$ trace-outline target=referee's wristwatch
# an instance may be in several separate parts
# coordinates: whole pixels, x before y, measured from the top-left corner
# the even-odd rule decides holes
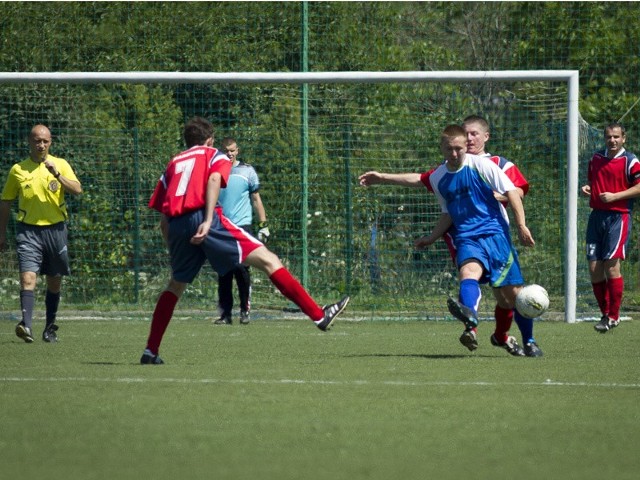
[[[54,174],[54,176],[56,179],[60,179],[59,178],[61,174],[58,170],[57,174]]]

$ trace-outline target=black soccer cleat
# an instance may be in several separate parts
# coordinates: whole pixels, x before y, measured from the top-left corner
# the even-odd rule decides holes
[[[339,302],[323,307],[324,314],[324,318],[320,321],[316,323],[317,326],[320,330],[325,331],[329,330],[337,317],[346,307],[350,300],[350,296],[344,296]]]
[[[159,365],[164,364],[164,362],[159,356],[152,353],[149,349],[145,349],[142,356],[141,355],[140,362],[142,364],[148,364]]]
[[[223,314],[220,318],[214,321],[213,322],[214,325],[231,325],[232,323],[232,319],[231,315]]]
[[[471,351],[475,351],[478,347],[477,335],[475,331],[471,329],[468,329],[463,332],[459,338],[460,343],[464,346]]]
[[[500,342],[495,336],[495,334],[491,334],[490,341],[493,346],[504,348],[510,355],[515,356],[525,356],[526,354],[522,347],[518,344],[516,338],[512,336],[508,336],[506,342]]]
[[[32,343],[34,340],[32,333],[31,328],[27,327],[21,322],[16,325],[15,331],[16,335],[20,338],[26,343]]]
[[[448,297],[447,301],[447,305],[449,310],[452,315],[458,319],[463,322],[467,330],[478,327],[478,321],[476,316],[474,312],[468,307],[464,305],[450,297]]]
[[[605,333],[610,330],[618,326],[619,320],[615,321],[610,319],[607,315],[603,315],[600,321],[594,325],[594,329],[600,333]]]
[[[540,357],[544,356],[542,351],[535,342],[529,342],[531,343],[526,343],[524,346],[524,352],[527,357]]]
[[[50,343],[54,343],[58,341],[58,339],[56,331],[57,331],[59,327],[55,324],[51,324],[47,326],[43,332],[42,337],[43,341]]]

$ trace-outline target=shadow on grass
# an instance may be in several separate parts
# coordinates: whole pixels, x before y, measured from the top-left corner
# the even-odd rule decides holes
[[[476,354],[472,355],[454,354],[456,355],[448,354],[393,354],[375,353],[370,354],[362,354],[344,355],[344,357],[349,358],[364,358],[368,357],[381,358],[389,357],[412,358],[437,359],[443,359],[472,358],[485,357],[489,358],[490,356]]]

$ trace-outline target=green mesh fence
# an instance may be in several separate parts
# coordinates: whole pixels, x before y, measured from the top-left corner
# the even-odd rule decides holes
[[[553,296],[552,309],[562,313],[564,266],[564,206],[566,198],[566,90],[564,85],[538,82],[470,82],[462,84],[320,84],[308,86],[309,130],[303,130],[302,86],[290,84],[73,85],[57,84],[0,85],[1,184],[12,164],[27,156],[26,135],[34,123],[47,123],[55,136],[51,153],[69,160],[83,184],[85,194],[70,199],[70,241],[73,275],[64,281],[64,303],[85,307],[151,306],[168,277],[167,255],[157,228],[158,216],[145,205],[168,159],[182,148],[180,135],[184,120],[198,114],[215,122],[217,138],[237,136],[244,160],[257,167],[272,234],[269,245],[320,302],[328,302],[345,292],[354,296],[352,311],[365,317],[444,318],[444,292],[455,288],[455,273],[442,243],[420,253],[411,248],[414,238],[429,231],[439,213],[435,200],[424,191],[388,186],[365,190],[357,185],[357,176],[366,170],[423,171],[439,163],[438,136],[443,127],[472,113],[486,115],[493,127],[488,150],[515,161],[532,184],[525,202],[529,223],[539,245],[533,250],[519,248],[527,281],[544,284]],[[638,33],[623,19],[640,6],[610,4],[605,17],[601,3],[478,3],[314,2],[100,3],[67,3],[58,4],[0,3],[0,71],[296,71],[559,69],[581,69],[581,108],[580,175],[583,183],[588,159],[601,142],[601,125],[626,115],[625,124],[637,123],[636,84]],[[0,259],[0,311],[18,310],[15,249],[13,244]],[[216,277],[207,266],[182,300],[187,305],[215,312]],[[288,305],[260,272],[254,272],[253,309],[278,310]],[[595,309],[583,255],[579,253],[578,314],[588,315]],[[634,231],[632,253],[624,265],[629,306],[637,285],[637,235]],[[578,242],[581,250],[589,207],[580,199]],[[308,173],[302,178],[302,140],[308,138]],[[493,309],[488,290],[482,310],[488,313]],[[634,131],[629,128],[629,147],[633,151]],[[620,35],[609,35],[612,24]]]

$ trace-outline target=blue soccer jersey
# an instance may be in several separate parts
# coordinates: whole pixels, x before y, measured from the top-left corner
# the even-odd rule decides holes
[[[508,219],[505,209],[494,197],[493,191],[503,194],[516,188],[513,183],[495,162],[479,156],[467,154],[461,167],[456,171],[448,171],[446,164],[440,165],[428,178],[427,187],[435,193],[444,213],[448,213],[451,217],[458,236],[462,238],[477,237],[483,235],[489,235],[508,231]]]
[[[235,224],[241,226],[251,225],[253,216],[253,206],[250,197],[251,194],[257,192],[260,187],[259,178],[254,168],[248,164],[241,162],[232,168],[227,184],[226,188],[221,190],[218,201],[222,207],[224,215]]]

